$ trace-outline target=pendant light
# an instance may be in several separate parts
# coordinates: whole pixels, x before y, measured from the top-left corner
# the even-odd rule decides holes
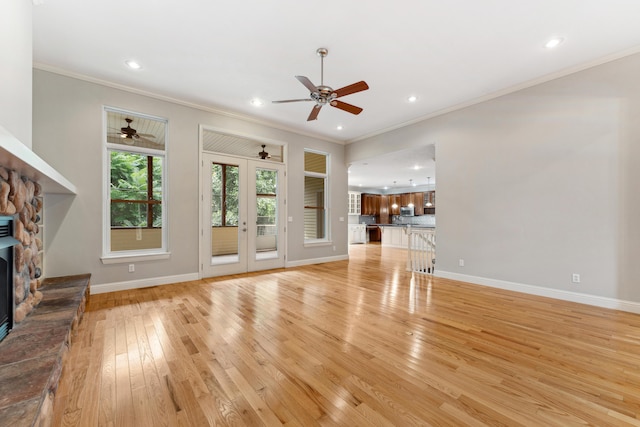
[[[428,177],[427,191],[427,201],[425,205],[425,207],[432,207],[433,205],[430,200],[429,194],[430,192],[430,177]]]

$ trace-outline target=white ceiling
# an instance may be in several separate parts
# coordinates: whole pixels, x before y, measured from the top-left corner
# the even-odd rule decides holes
[[[640,0],[446,0],[409,0],[389,1],[327,0],[320,2],[289,0],[202,1],[113,0],[100,2],[81,0],[40,0],[34,8],[33,53],[35,67],[88,77],[267,122],[275,126],[339,142],[348,142],[560,75],[637,51],[640,46]],[[293,77],[305,75],[316,85],[320,84],[320,60],[315,51],[321,46],[330,49],[324,65],[324,83],[336,89],[364,79],[371,89],[340,99],[365,109],[358,117],[326,105],[315,122],[306,122],[313,103],[271,104],[272,100],[308,97],[308,90]],[[562,36],[565,42],[553,50],[544,49],[544,44],[551,36]],[[124,64],[132,58],[143,66],[134,72]],[[256,96],[266,103],[256,108],[249,102]],[[419,97],[416,103],[407,102],[409,94]]]
[[[417,186],[416,190],[426,190],[426,185],[430,183],[430,190],[435,184],[435,145],[426,145],[397,151],[378,157],[355,162],[349,165],[349,185],[352,189],[365,191],[376,190],[389,193],[411,191],[413,185]]]

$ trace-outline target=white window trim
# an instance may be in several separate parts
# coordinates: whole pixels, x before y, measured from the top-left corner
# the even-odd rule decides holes
[[[307,177],[324,178],[324,195],[325,217],[325,237],[321,239],[308,239],[305,237],[303,244],[304,247],[309,247],[330,246],[332,243],[330,222],[330,199],[329,195],[330,183],[330,171],[331,157],[330,153],[309,149],[305,149],[304,152],[320,154],[325,156],[326,166],[326,173],[313,172],[304,170],[304,176]]]
[[[101,260],[102,264],[111,264],[168,259],[172,253],[168,251],[168,199],[168,164],[167,160],[168,156],[168,119],[116,108],[103,106],[103,172],[102,176],[103,182],[103,244]],[[118,151],[152,155],[163,159],[162,180],[162,247],[144,250],[111,251],[110,190],[110,151]],[[114,144],[107,142],[108,124],[107,116],[108,112],[124,113],[132,116],[165,122],[165,150],[160,150]]]

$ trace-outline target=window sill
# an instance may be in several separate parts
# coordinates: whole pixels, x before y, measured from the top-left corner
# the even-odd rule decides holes
[[[134,262],[162,260],[165,259],[169,259],[171,254],[170,252],[163,252],[161,253],[132,254],[114,255],[107,255],[100,258],[103,264],[114,264]]]
[[[304,243],[304,247],[315,247],[330,246],[332,245],[332,241],[323,240],[319,240],[317,241],[307,241]]]

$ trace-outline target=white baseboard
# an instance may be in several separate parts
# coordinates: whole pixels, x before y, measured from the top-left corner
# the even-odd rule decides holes
[[[350,255],[346,254],[345,255],[341,255],[330,257],[319,258],[311,259],[307,259],[296,261],[287,261],[285,264],[285,268],[290,267],[294,267],[306,265],[323,263],[330,262],[348,260]]]
[[[435,270],[434,276],[485,286],[552,298],[595,306],[640,314],[640,303],[599,296],[561,290],[500,280],[462,274]]]
[[[161,285],[171,284],[175,283],[199,280],[198,273],[190,273],[187,274],[159,277],[120,282],[101,284],[94,285],[93,282],[90,287],[91,294],[96,294],[112,292],[126,290],[143,288]]]

